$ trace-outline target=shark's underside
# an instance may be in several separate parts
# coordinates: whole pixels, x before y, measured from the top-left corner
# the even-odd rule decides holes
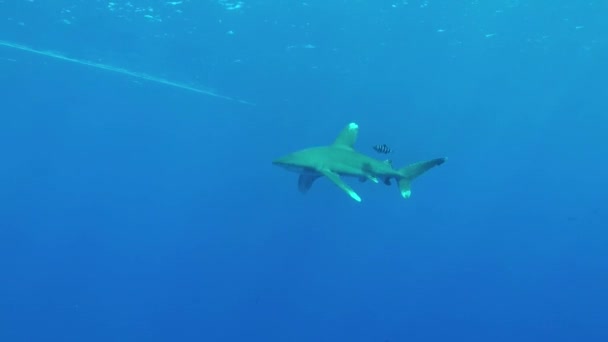
[[[362,181],[370,180],[376,183],[381,181],[387,185],[391,185],[391,180],[395,179],[404,198],[409,198],[411,194],[411,181],[433,167],[444,163],[448,158],[439,158],[415,163],[399,169],[394,169],[389,161],[380,161],[357,152],[354,148],[358,133],[358,124],[350,123],[342,131],[332,145],[304,149],[274,160],[273,164],[280,166],[300,174],[298,184],[299,189],[303,194],[310,189],[314,181],[320,177],[325,176],[355,200],[360,202],[361,198],[351,187],[342,180],[340,176],[356,177]]]

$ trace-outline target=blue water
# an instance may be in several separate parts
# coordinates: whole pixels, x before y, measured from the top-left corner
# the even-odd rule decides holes
[[[600,1],[354,1],[134,1],[48,1],[0,0],[0,39],[36,49],[147,74],[255,103],[251,106],[0,45],[0,341],[392,341],[608,341],[608,161],[608,20],[608,3]],[[364,200],[358,204],[325,179],[317,181],[306,196],[297,191],[297,176],[270,164],[272,159],[308,146],[330,143],[345,125],[353,121],[360,125],[358,150],[381,159],[370,147],[385,142],[395,151],[390,157],[397,166],[447,155],[448,162],[415,180],[411,199],[402,199],[397,188],[348,180]]]

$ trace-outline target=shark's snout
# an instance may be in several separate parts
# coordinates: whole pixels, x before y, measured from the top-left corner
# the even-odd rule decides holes
[[[272,161],[272,164],[283,168],[289,171],[295,172],[298,173],[302,173],[306,171],[306,167],[305,167],[299,163],[298,163],[296,159],[295,161],[293,155],[288,155],[276,159]]]
[[[285,157],[280,157],[282,158],[278,158],[272,161],[272,164],[289,170],[290,169],[290,165],[287,161]]]
[[[284,157],[283,157],[273,160],[272,163],[273,165],[282,166],[286,165],[286,162]]]

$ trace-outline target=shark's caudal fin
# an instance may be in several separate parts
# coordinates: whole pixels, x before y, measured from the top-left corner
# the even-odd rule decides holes
[[[337,147],[341,147],[351,149],[353,148],[358,136],[358,125],[355,123],[350,123],[343,129],[332,145],[332,146]]]
[[[448,158],[438,158],[430,160],[416,163],[407,166],[398,170],[402,177],[398,179],[398,184],[400,192],[403,198],[409,198],[411,195],[411,182],[417,177],[421,175],[430,169],[436,166],[443,164]]]

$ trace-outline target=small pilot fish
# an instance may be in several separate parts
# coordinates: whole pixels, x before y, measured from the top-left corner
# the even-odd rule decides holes
[[[388,154],[392,152],[391,148],[385,144],[379,144],[381,145],[376,145],[372,147],[377,153]]]

